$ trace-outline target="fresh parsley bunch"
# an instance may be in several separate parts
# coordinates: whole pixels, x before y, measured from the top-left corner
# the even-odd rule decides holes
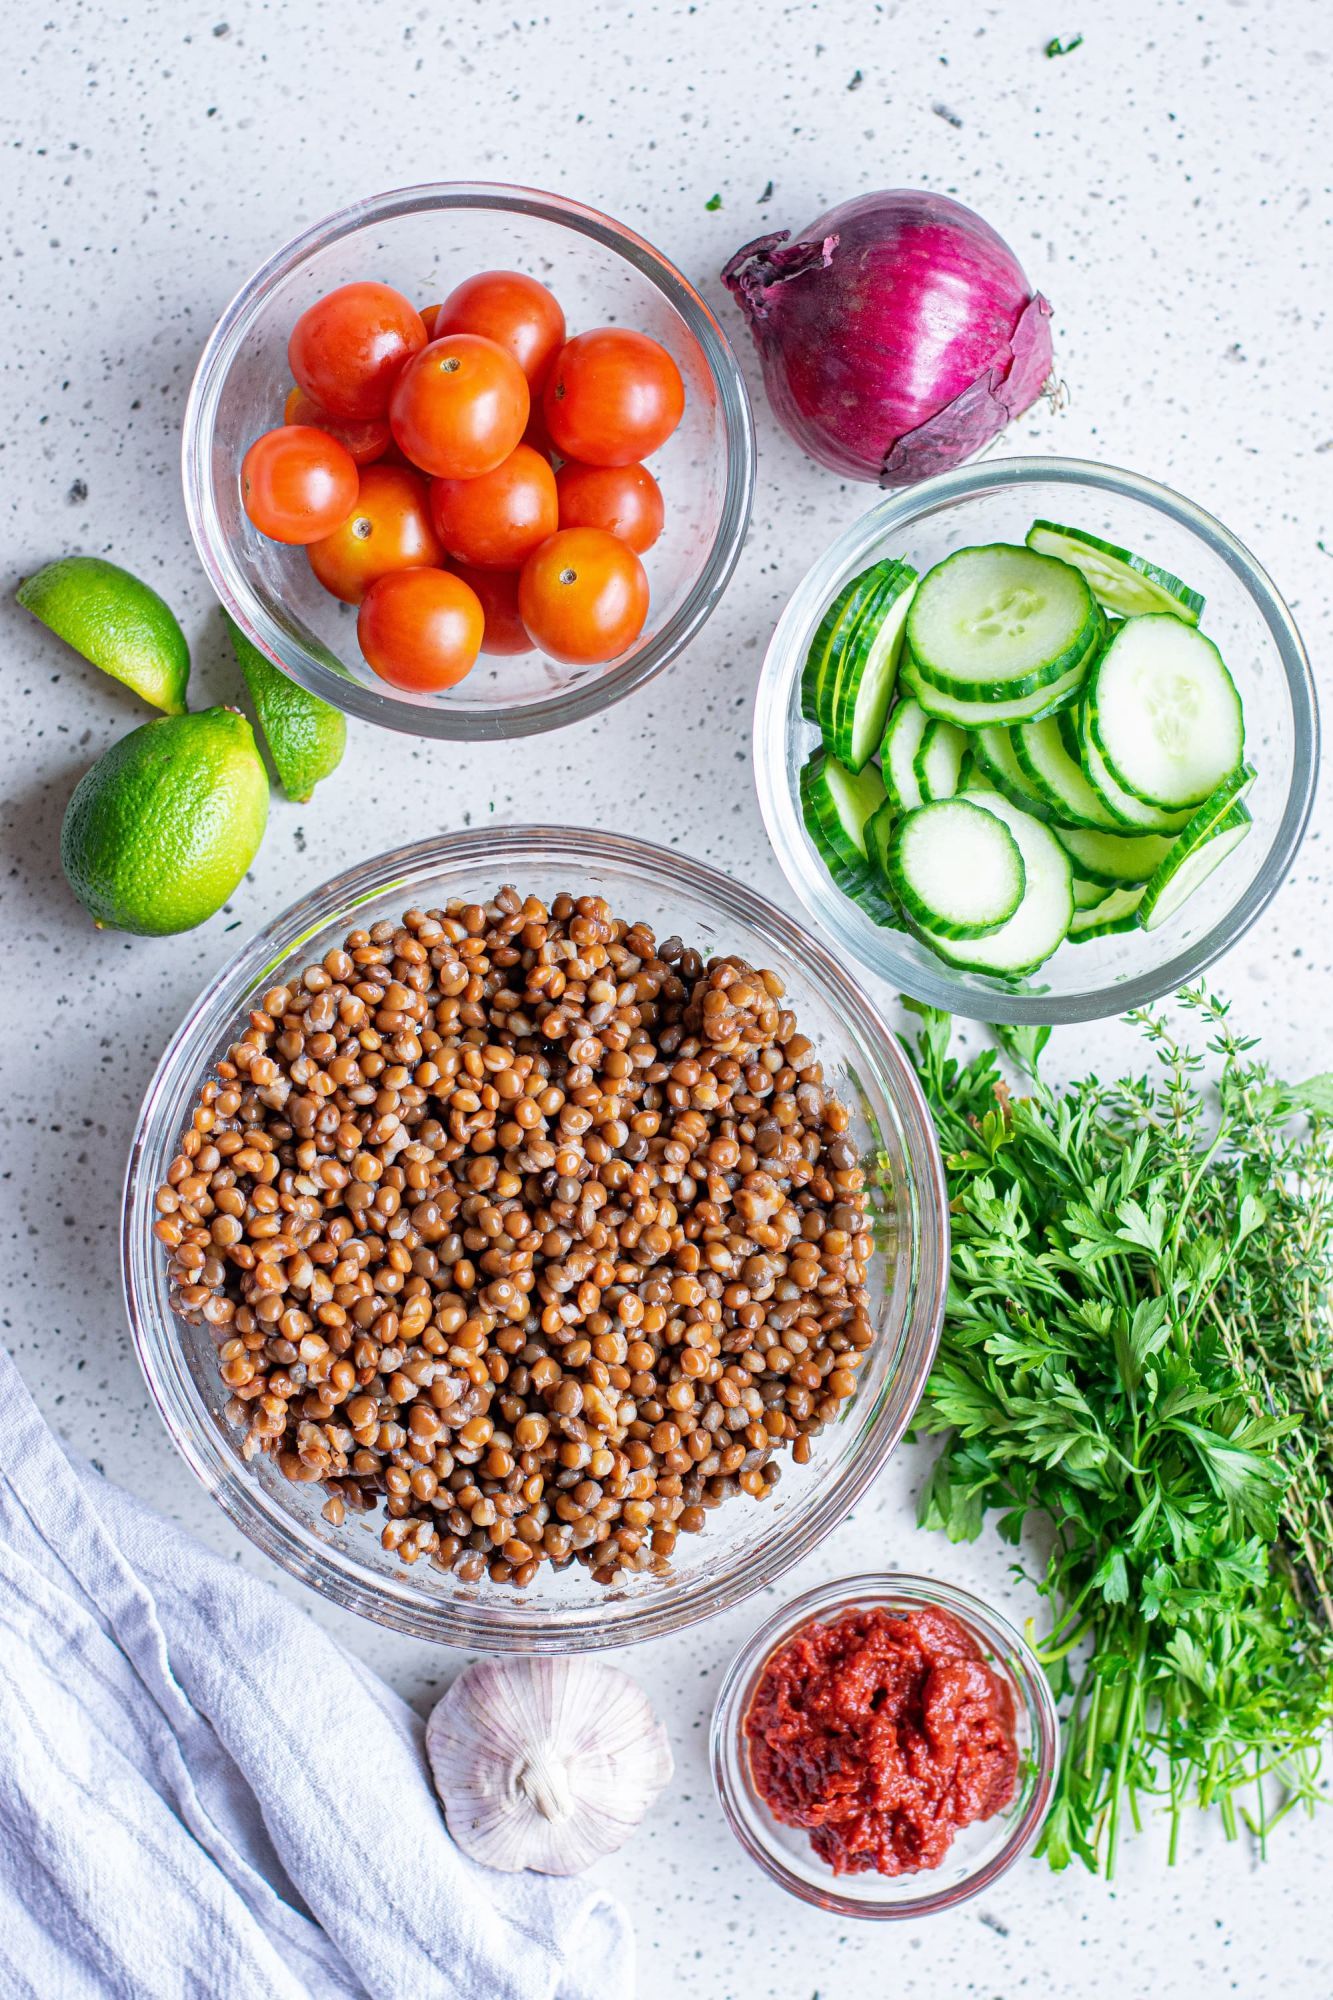
[[[990,1513],[1009,1542],[1040,1526],[1051,1549],[1038,1585],[1050,1624],[1038,1647],[1062,1709],[1065,1750],[1041,1849],[1057,1870],[1075,1857],[1110,1876],[1127,1815],[1137,1828],[1145,1797],[1166,1804],[1173,1859],[1184,1806],[1215,1807],[1229,1836],[1243,1819],[1262,1841],[1291,1805],[1315,1798],[1321,1741],[1333,1718],[1333,1323],[1333,1076],[1294,1088],[1279,1083],[1230,1027],[1224,1003],[1195,990],[1179,997],[1203,1028],[1217,1088],[1206,1087],[1207,1059],[1149,1013],[1135,1018],[1157,1057],[1155,1073],[1106,1083],[1091,1075],[1059,1092],[1035,1078],[1047,1031],[996,1031],[1031,1083],[1012,1094],[991,1052],[962,1063],[951,1057],[949,1016],[908,1003],[923,1021],[911,1054],[939,1130],[951,1197],[953,1252],[944,1334],[916,1428],[947,1436],[921,1501],[922,1520],[956,1540],[976,1538]]]

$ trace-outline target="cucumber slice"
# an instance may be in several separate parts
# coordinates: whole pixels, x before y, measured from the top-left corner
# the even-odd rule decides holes
[[[915,761],[931,720],[915,699],[901,697],[890,713],[881,748],[880,760],[886,793],[898,812],[908,812],[925,802],[915,770]]]
[[[808,835],[835,885],[852,898],[878,923],[897,926],[900,918],[886,886],[867,862],[865,838],[867,824],[877,809],[886,802],[878,771],[872,768],[852,775],[821,749],[814,752],[802,769],[799,788],[803,819]]]
[[[1132,618],[1123,625],[1091,671],[1085,705],[1086,728],[1117,785],[1148,804],[1170,812],[1204,802],[1244,756],[1244,719],[1239,695],[1215,645],[1196,629],[1168,615]]]
[[[1144,930],[1153,931],[1176,915],[1191,895],[1248,834],[1253,821],[1244,801],[1237,800],[1197,838],[1186,828],[1145,888],[1138,912],[1138,922]]]
[[[900,564],[881,583],[839,653],[833,697],[832,722],[824,731],[829,750],[853,773],[861,771],[879,747],[895,685],[908,612],[917,584],[917,574],[909,566]]]
[[[1077,567],[1087,579],[1100,604],[1129,616],[1168,614],[1192,626],[1197,625],[1205,603],[1203,595],[1182,583],[1177,577],[1156,565],[1085,531],[1037,519],[1025,537],[1027,547]]]
[[[1018,699],[1060,680],[1086,654],[1098,610],[1085,578],[1077,569],[1019,545],[1000,543],[962,549],[936,566],[922,579],[908,615],[908,644],[920,675],[943,693],[962,700]]]
[[[1149,833],[1138,835],[1056,826],[1052,831],[1073,861],[1079,877],[1107,888],[1145,883],[1174,845],[1172,837]]]
[[[968,747],[968,738],[955,725],[932,718],[928,722],[913,762],[913,770],[923,801],[947,800],[960,789],[960,772]]]
[[[1069,942],[1075,943],[1101,936],[1117,934],[1138,928],[1138,911],[1145,893],[1144,885],[1118,887],[1107,892],[1103,889],[1100,901],[1089,907],[1080,908],[1076,906],[1069,933]]]
[[[930,715],[968,730],[975,730],[990,724],[1010,725],[1050,715],[1078,698],[1086,679],[1087,665],[1082,661],[1061,679],[1027,696],[1009,701],[966,701],[945,693],[923,680],[911,655],[905,655],[900,666],[899,683]]]
[[[999,725],[990,725],[974,731],[972,739],[977,761],[996,789],[1022,810],[1049,821],[1054,815],[1048,801],[1032,787],[1016,757],[1012,731]]]
[[[888,561],[874,565],[849,582],[830,604],[808,650],[802,674],[800,707],[803,717],[827,729],[831,724],[839,663],[849,639],[866,610],[898,565]]]
[[[1046,815],[1064,824],[1113,829],[1118,823],[1089,782],[1081,764],[1067,750],[1059,716],[1021,725],[1011,732],[1012,754],[1029,787],[1052,809]]]
[[[904,913],[939,938],[979,940],[1001,929],[1014,915],[1024,894],[1025,872],[1022,855],[1012,832],[997,815],[973,799],[950,798],[929,802],[898,820],[891,831],[888,852],[889,879]]]
[[[1127,829],[1173,834],[1182,830],[1191,814],[1188,807],[1173,812],[1147,803],[1121,786],[1109,770],[1098,746],[1090,732],[1086,707],[1084,702],[1077,711],[1081,763],[1090,784],[1116,823]]]
[[[1073,890],[1075,912],[1086,911],[1093,908],[1108,896],[1108,886],[1104,883],[1084,878],[1075,873],[1073,880]]]
[[[1025,869],[1025,892],[1012,918],[991,936],[967,942],[954,941],[923,926],[910,926],[942,958],[961,969],[1015,978],[1036,971],[1066,938],[1073,915],[1072,874],[1069,856],[1048,828],[997,793],[960,794],[961,802],[977,804],[1005,822],[1020,849]]]

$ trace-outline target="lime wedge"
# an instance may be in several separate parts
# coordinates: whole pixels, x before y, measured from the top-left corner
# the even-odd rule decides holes
[[[229,617],[227,622],[232,644],[282,787],[291,800],[308,801],[316,785],[336,769],[345,751],[346,719],[342,712],[299,686],[263,655]]]
[[[173,612],[155,590],[120,566],[98,557],[74,556],[51,562],[20,584],[16,600],[89,661],[153,705],[174,716],[184,712],[190,663],[187,642]]]
[[[67,807],[61,833],[61,860],[71,888],[99,925],[146,935],[166,935],[195,927],[221,907],[239,884],[259,848],[267,819],[269,782],[249,721],[233,709],[218,708],[150,721],[114,744],[78,783]]]

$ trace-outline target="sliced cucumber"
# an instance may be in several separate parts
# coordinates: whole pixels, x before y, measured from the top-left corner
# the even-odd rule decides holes
[[[1173,811],[1149,804],[1121,786],[1107,767],[1100,750],[1090,732],[1085,704],[1079,704],[1078,723],[1081,763],[1091,787],[1100,798],[1114,821],[1126,829],[1173,834],[1182,830],[1190,815],[1189,807]]]
[[[1174,845],[1171,837],[1150,833],[1138,835],[1056,826],[1053,830],[1057,839],[1071,857],[1079,877],[1107,888],[1145,883]]]
[[[876,811],[885,804],[885,792],[877,770],[872,767],[853,775],[821,749],[815,751],[802,769],[799,788],[804,825],[833,882],[864,909],[874,922],[895,926],[900,919],[887,887],[867,861],[865,828]]]
[[[801,715],[824,728],[832,724],[832,700],[836,685],[839,662],[850,637],[870,602],[896,567],[891,561],[877,564],[850,581],[828,607],[809,648],[803,670],[801,688]]]
[[[1013,917],[1023,896],[1026,878],[1022,854],[1012,832],[998,816],[973,798],[931,801],[897,821],[891,832],[888,851],[889,880],[905,914],[939,938],[979,940],[993,934]]]
[[[1060,717],[1050,717],[1038,722],[1022,724],[1011,732],[1012,753],[1020,770],[1032,790],[1045,801],[1050,810],[1046,815],[1064,824],[1114,829],[1118,822],[1090,784],[1081,763],[1068,753]]]
[[[915,770],[915,760],[931,721],[917,701],[909,697],[900,698],[890,713],[881,748],[880,762],[886,792],[898,812],[908,812],[925,802]]]
[[[896,681],[907,615],[918,582],[915,570],[898,563],[880,585],[840,651],[832,703],[831,725],[825,728],[825,739],[832,753],[852,772],[860,772],[879,748]]]
[[[961,700],[1019,699],[1060,680],[1084,657],[1098,615],[1093,596],[1080,570],[1015,543],[964,548],[937,565],[921,581],[908,614],[908,643],[920,675],[942,692]]]
[[[1196,839],[1188,827],[1145,887],[1138,912],[1138,922],[1146,931],[1153,931],[1179,912],[1184,903],[1247,835],[1253,822],[1244,801],[1237,800]]]
[[[1101,936],[1112,935],[1138,929],[1138,911],[1145,892],[1144,885],[1118,887],[1103,894],[1099,902],[1088,908],[1076,908],[1070,925],[1069,942],[1075,943]]]
[[[1086,911],[1093,908],[1108,896],[1108,886],[1104,883],[1090,880],[1075,873],[1072,884],[1075,912]]]
[[[1095,596],[1104,606],[1127,615],[1168,614],[1192,626],[1197,625],[1205,603],[1203,595],[1182,583],[1177,577],[1157,565],[1082,530],[1037,519],[1025,537],[1027,547],[1077,567],[1087,579]]]
[[[996,933],[964,944],[918,924],[912,928],[942,958],[961,969],[1016,978],[1036,971],[1066,938],[1073,915],[1072,874],[1069,856],[1048,828],[995,792],[960,794],[960,802],[977,804],[1005,822],[1022,854],[1025,873],[1024,894],[1014,915]]]
[[[1090,736],[1117,785],[1150,805],[1170,812],[1202,803],[1241,761],[1244,753],[1244,719],[1239,695],[1215,645],[1196,629],[1169,615],[1129,618],[1092,668],[1085,704],[1085,736]]]
[[[924,802],[951,798],[960,788],[960,772],[968,747],[968,737],[954,725],[931,717],[913,761],[913,770]]]
[[[905,654],[900,667],[899,683],[931,715],[969,731],[991,724],[1011,725],[1052,714],[1077,699],[1082,689],[1091,660],[1081,662],[1065,676],[1032,694],[1012,700],[976,701],[962,700],[943,692],[922,678],[913,659]]]
[[[1041,819],[1050,820],[1054,815],[1048,801],[1032,787],[1016,757],[1012,730],[998,725],[989,725],[975,731],[971,737],[977,761],[996,789],[1021,809]]]

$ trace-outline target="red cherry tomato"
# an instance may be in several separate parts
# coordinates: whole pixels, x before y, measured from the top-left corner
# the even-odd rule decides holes
[[[520,441],[528,419],[530,400],[526,379],[513,357],[488,339],[462,334],[445,336],[430,343],[405,366],[394,388],[390,404],[390,421],[395,441],[414,464],[437,478],[471,479],[496,469]]]
[[[615,658],[631,645],[644,626],[649,602],[647,575],[636,553],[616,537],[596,528],[573,528],[556,532],[529,557],[520,574],[518,600],[523,623],[534,643],[554,659],[573,664],[595,664]]]
[[[540,543],[556,531],[558,520],[556,481],[549,462],[521,442],[495,470],[471,479],[437,479],[430,484],[430,501],[433,523],[442,544],[452,557],[481,568],[517,569]]]
[[[564,463],[556,475],[560,527],[596,527],[617,536],[638,553],[643,553],[658,539],[664,523],[664,505],[660,488],[651,473],[639,463],[621,467],[587,465],[571,460]]]
[[[368,420],[385,416],[394,382],[406,361],[426,345],[426,330],[416,310],[401,293],[379,282],[357,282],[342,286],[315,303],[298,318],[289,339],[288,358],[296,383],[330,414],[340,419]]]
[[[481,646],[484,624],[482,606],[474,592],[460,578],[438,567],[395,570],[377,579],[366,592],[358,617],[357,630],[361,650],[375,674],[392,685],[409,692],[435,692],[453,686],[471,670]]]
[[[386,417],[360,421],[335,419],[297,385],[290,390],[284,408],[284,423],[288,425],[306,425],[322,430],[342,443],[359,467],[380,459],[390,446],[391,434]]]
[[[480,335],[503,347],[519,364],[534,392],[540,386],[551,360],[566,336],[563,310],[547,288],[519,271],[498,270],[481,273],[459,284],[439,309],[433,336],[459,332]]]
[[[621,466],[640,460],[659,448],[677,427],[684,408],[684,388],[679,369],[667,350],[649,337],[630,329],[604,328],[578,335],[563,347],[553,363],[543,391],[543,412],[554,446],[561,456],[590,464]]]
[[[419,309],[419,315],[427,331],[428,339],[434,338],[436,319],[441,309],[440,304],[436,303]]]
[[[369,586],[380,576],[395,570],[442,565],[446,557],[431,522],[427,483],[420,473],[396,466],[371,465],[362,472],[359,495],[350,514],[330,536],[309,545],[306,552],[313,573],[326,590],[346,603],[360,604]]]
[[[308,544],[329,535],[349,515],[357,499],[359,480],[357,466],[345,447],[328,434],[312,426],[283,426],[265,433],[249,447],[241,467],[242,502],[251,521],[264,535],[287,544]]]
[[[484,617],[484,633],[480,650],[487,655],[514,656],[533,650],[533,644],[522,622],[518,607],[519,572],[512,570],[486,570],[455,563],[455,572],[476,594],[482,606]]]

